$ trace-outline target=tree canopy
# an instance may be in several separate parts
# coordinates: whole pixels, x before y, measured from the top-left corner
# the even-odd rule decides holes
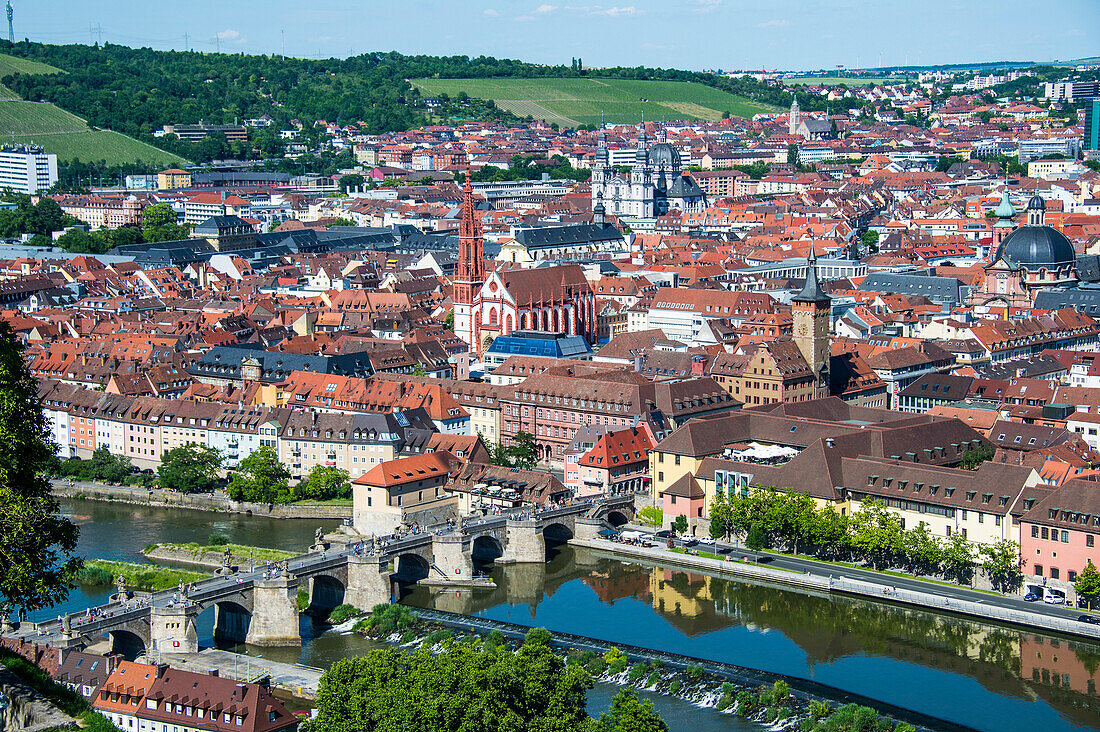
[[[282,495],[288,492],[289,471],[280,461],[274,448],[266,446],[252,452],[240,462],[226,490],[227,495],[234,500],[273,504]]]
[[[58,502],[53,498],[45,472],[56,453],[56,447],[49,439],[49,430],[38,395],[36,382],[23,358],[22,349],[15,333],[8,323],[0,321],[0,602],[29,611],[49,606],[67,598],[71,580],[80,566],[80,561],[72,556],[78,537],[78,528],[60,514]]]
[[[161,488],[187,493],[212,491],[216,487],[221,463],[221,457],[218,450],[194,443],[172,448],[163,455],[158,471]]]

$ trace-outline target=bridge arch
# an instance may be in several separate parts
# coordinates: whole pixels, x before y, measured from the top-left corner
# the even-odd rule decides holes
[[[471,544],[471,552],[472,558],[476,561],[494,561],[504,555],[504,547],[502,542],[497,538],[488,534],[484,534],[474,538]]]
[[[427,559],[416,553],[408,552],[399,555],[395,561],[395,577],[399,582],[412,583],[428,577],[430,570],[430,565]]]
[[[309,577],[309,603],[307,612],[312,615],[324,618],[335,608],[344,603],[346,584],[338,578],[327,574],[318,574]]]
[[[233,600],[224,600],[214,603],[214,614],[213,635],[215,642],[222,641],[229,641],[235,643],[244,643],[247,638],[252,618],[252,613],[250,609]]]
[[[616,509],[608,512],[605,517],[605,520],[614,527],[619,527],[628,523],[630,519],[628,515],[622,511]]]
[[[124,628],[112,629],[108,634],[112,653],[117,653],[127,660],[133,661],[148,649],[148,639],[133,631]]]
[[[564,543],[574,538],[574,533],[571,527],[564,523],[558,522],[552,522],[543,527],[542,532],[545,540],[549,542]]]

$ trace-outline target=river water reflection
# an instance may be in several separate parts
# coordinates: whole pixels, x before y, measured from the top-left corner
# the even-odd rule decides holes
[[[1096,689],[1100,645],[851,598],[808,594],[770,586],[730,581],[669,569],[625,564],[590,551],[565,548],[546,565],[519,565],[491,568],[498,587],[472,592],[438,591],[420,587],[404,591],[401,601],[414,606],[431,607],[709,659],[804,678],[982,730],[1063,730],[1100,729]],[[227,534],[233,542],[301,550],[311,542],[318,521],[287,521],[84,502],[64,503],[65,508],[82,526],[80,549],[87,556],[135,560],[145,544],[157,541],[202,541],[213,531]],[[250,649],[251,653],[323,668],[341,657],[365,652],[365,640],[357,636],[326,633],[306,640],[302,649]],[[684,721],[673,729],[749,729],[744,723],[723,714],[666,701],[661,711],[671,717],[677,708]],[[308,619],[303,619],[304,636],[317,634]],[[210,637],[210,618],[202,618],[202,636]],[[68,604],[89,600],[82,593]]]

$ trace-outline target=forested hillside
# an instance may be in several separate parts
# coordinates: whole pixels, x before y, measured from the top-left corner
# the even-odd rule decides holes
[[[640,67],[587,70],[575,65],[546,66],[492,58],[409,56],[393,53],[364,54],[346,59],[312,60],[263,56],[164,51],[122,46],[52,45],[26,42],[0,42],[0,52],[49,65],[65,72],[60,74],[7,74],[0,81],[26,100],[50,102],[87,120],[92,125],[122,132],[188,158],[202,160],[225,155],[248,157],[281,153],[277,130],[287,128],[292,118],[309,123],[319,119],[344,123],[362,122],[367,133],[405,130],[433,120],[409,79],[426,78],[546,77],[563,78],[593,75],[606,78],[694,81],[776,107],[790,104],[791,94],[750,79],[734,79],[703,73]],[[272,129],[255,131],[249,143],[205,149],[171,138],[151,138],[151,133],[166,124],[204,121],[223,124],[267,114],[277,120]],[[517,118],[487,102],[464,110],[470,116],[510,122]],[[800,102],[806,110],[820,107],[820,99],[800,94]]]

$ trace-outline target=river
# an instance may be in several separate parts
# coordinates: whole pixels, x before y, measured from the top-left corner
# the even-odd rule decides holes
[[[400,601],[413,606],[430,607],[699,657],[804,678],[981,730],[1040,729],[1046,732],[1100,728],[1100,707],[1095,696],[1100,645],[853,598],[808,594],[760,584],[724,580],[676,570],[625,564],[589,551],[564,548],[545,565],[490,567],[498,587],[474,592],[438,591],[419,586],[405,591]],[[225,533],[232,542],[301,550],[311,543],[315,527],[334,525],[312,520],[283,520],[83,502],[63,502],[63,509],[82,527],[79,551],[88,557],[139,560],[142,547],[154,541],[204,541],[211,532]],[[303,617],[303,649],[249,649],[249,653],[321,667],[367,649],[367,641],[355,635],[323,632]],[[659,696],[657,705],[674,730],[746,730],[754,727],[736,718]],[[69,607],[107,596],[109,588],[73,594]],[[591,709],[603,709],[614,690],[598,687],[591,696]],[[200,638],[211,636],[212,610],[200,617]]]

